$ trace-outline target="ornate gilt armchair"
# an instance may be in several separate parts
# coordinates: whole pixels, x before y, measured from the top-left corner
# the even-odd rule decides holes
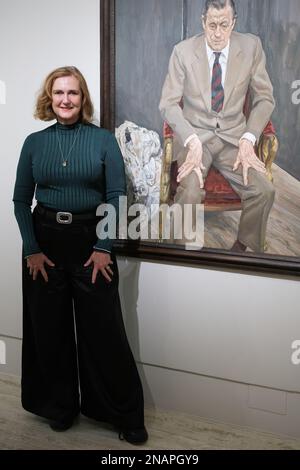
[[[204,203],[204,207],[205,211],[210,211],[241,210],[241,201],[239,197],[227,181],[219,171],[212,166],[209,171],[206,179],[204,188],[206,192]],[[164,147],[161,176],[160,203],[172,204],[177,187],[176,177],[178,168],[176,161],[173,161],[173,130],[165,121],[163,129]],[[272,169],[272,165],[276,157],[279,145],[272,122],[270,121],[265,128],[256,147],[256,152],[259,158],[266,164],[267,176],[271,182],[273,182]],[[249,92],[246,97],[244,108],[245,117],[249,116],[250,104]]]

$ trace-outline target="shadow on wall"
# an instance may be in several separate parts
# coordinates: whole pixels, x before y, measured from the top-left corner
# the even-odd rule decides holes
[[[147,404],[154,407],[154,400],[144,372],[144,368],[141,362],[140,345],[140,336],[138,318],[138,310],[140,268],[141,262],[134,260],[123,259],[118,263],[120,271],[120,278],[121,280],[119,290],[121,299],[123,316],[126,330],[130,344],[135,360],[139,363],[138,366],[139,371],[143,385],[145,398],[147,396]]]

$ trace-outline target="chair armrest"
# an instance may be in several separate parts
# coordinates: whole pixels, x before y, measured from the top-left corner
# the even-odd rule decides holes
[[[276,133],[275,128],[272,122],[273,121],[269,121],[267,125],[266,126],[263,131],[263,135],[272,135],[270,134],[275,135]]]
[[[160,195],[160,203],[163,204],[168,203],[170,197],[171,185],[171,167],[173,156],[173,139],[174,133],[172,129],[165,120],[163,127],[163,137],[164,141],[163,150],[163,155],[161,172]]]
[[[163,204],[168,203],[170,195],[171,185],[171,168],[173,152],[173,137],[165,137],[164,140],[163,158],[162,163],[161,173],[160,192],[160,203]]]
[[[174,132],[172,128],[170,126],[166,121],[164,121],[163,128],[163,134],[164,140],[168,138],[173,138],[174,136]]]
[[[278,150],[279,146],[279,142],[277,136],[273,133],[267,133],[263,132],[257,146],[257,154],[260,160],[265,163],[267,174],[268,179],[273,183],[272,165],[277,155]]]

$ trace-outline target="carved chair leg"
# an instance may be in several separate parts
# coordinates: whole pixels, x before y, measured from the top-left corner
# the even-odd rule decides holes
[[[277,137],[274,135],[263,135],[260,140],[258,146],[258,155],[261,161],[265,163],[268,178],[273,184],[272,166],[277,154],[279,145]]]
[[[168,204],[169,199],[170,195],[171,181],[170,177],[171,173],[171,167],[173,151],[173,138],[166,138],[164,144],[163,158],[163,162],[161,172],[160,196],[160,204]],[[162,241],[163,231],[162,222],[162,218],[160,214],[159,225],[159,240]]]

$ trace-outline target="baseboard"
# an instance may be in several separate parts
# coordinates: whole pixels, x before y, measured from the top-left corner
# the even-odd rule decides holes
[[[148,365],[138,364],[143,383],[146,404],[163,409],[179,411],[196,415],[207,419],[249,427],[255,429],[298,438],[300,437],[300,394],[288,392],[218,379]]]

